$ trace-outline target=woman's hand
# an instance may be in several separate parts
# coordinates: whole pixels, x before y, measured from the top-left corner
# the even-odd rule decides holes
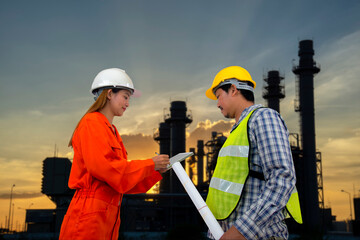
[[[167,171],[168,170],[167,167],[169,163],[170,165],[169,156],[164,154],[163,154],[153,157],[152,160],[154,161],[155,165],[155,170],[161,172],[159,173],[163,173]]]

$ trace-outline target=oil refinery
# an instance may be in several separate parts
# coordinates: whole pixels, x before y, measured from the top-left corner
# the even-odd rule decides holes
[[[331,212],[331,208],[326,208],[324,202],[324,196],[321,152],[317,151],[316,144],[314,93],[314,78],[321,68],[314,59],[313,40],[301,40],[299,44],[298,56],[300,62],[293,66],[292,70],[296,78],[296,96],[294,110],[300,114],[300,133],[290,133],[290,142],[297,179],[297,187],[299,194],[302,215],[304,223],[300,225],[291,219],[286,221],[291,235],[300,236],[304,233],[322,235],[339,231],[340,227],[335,224],[336,218]],[[166,171],[160,183],[158,193],[130,195],[125,195],[121,207],[121,216],[120,239],[192,239],[188,236],[196,236],[199,240],[208,229],[173,171]],[[221,132],[213,132],[209,141],[197,140],[197,148],[186,149],[186,128],[192,123],[193,118],[185,101],[171,101],[170,106],[170,113],[165,115],[153,137],[159,145],[159,153],[171,156],[187,151],[195,153],[182,164],[203,198],[206,199],[208,186],[215,167],[219,150],[227,138]],[[75,190],[68,189],[67,183],[71,167],[71,161],[66,158],[49,157],[43,161],[42,193],[48,196],[56,205],[56,209],[26,209],[26,232],[3,235],[4,239],[57,239],[62,221]],[[262,97],[266,100],[268,107],[280,112],[280,101],[285,98],[284,76],[275,70],[271,70],[264,77],[264,84]],[[349,225],[349,231],[355,236],[360,236],[360,198],[352,198],[354,209],[354,219]],[[10,237],[17,234],[19,238]]]

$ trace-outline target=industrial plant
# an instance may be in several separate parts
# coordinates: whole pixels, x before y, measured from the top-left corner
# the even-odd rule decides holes
[[[322,163],[321,152],[316,150],[315,114],[314,101],[314,76],[320,72],[320,67],[314,60],[313,40],[304,40],[299,42],[299,63],[294,65],[292,70],[296,78],[296,96],[294,110],[300,114],[300,133],[290,133],[290,142],[297,179],[296,187],[298,189],[303,220],[303,225],[298,224],[292,219],[286,219],[290,234],[300,235],[304,234],[321,236],[326,233],[338,231],[338,226],[333,224],[336,219],[332,214],[330,208],[325,208],[322,173]],[[186,236],[203,236],[208,229],[173,171],[167,171],[160,182],[158,193],[130,195],[125,195],[121,207],[121,216],[120,239],[171,239],[175,234],[178,239],[191,239]],[[194,155],[182,163],[188,174],[203,198],[206,199],[209,183],[216,164],[218,153],[227,138],[222,133],[213,132],[209,141],[197,140],[197,148],[186,148],[186,128],[192,123],[193,118],[185,101],[172,101],[170,104],[169,113],[164,115],[164,120],[159,125],[153,138],[159,145],[159,153],[173,156],[182,152],[193,152]],[[75,190],[68,189],[67,183],[71,167],[71,161],[66,158],[51,157],[43,160],[43,170],[42,193],[47,195],[56,205],[56,209],[42,210],[30,209],[26,210],[26,232],[22,233],[23,239],[36,239],[26,236],[38,236],[38,239],[57,239],[62,221]],[[264,77],[263,97],[266,101],[268,107],[280,112],[280,101],[285,98],[284,76],[275,70],[271,70]],[[355,220],[351,221],[350,228],[354,235],[360,235],[360,198],[353,198]]]

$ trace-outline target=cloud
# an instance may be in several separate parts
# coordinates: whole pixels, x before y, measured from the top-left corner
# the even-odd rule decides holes
[[[348,138],[330,139],[328,141],[322,148],[322,152],[324,152],[326,156],[330,157],[332,161],[328,161],[327,166],[335,169],[341,167],[342,168],[354,166],[360,166],[358,160],[360,157],[360,147],[359,149],[360,137],[355,132],[354,135]]]
[[[16,175],[28,182],[16,182],[16,189],[22,192],[35,192],[40,186],[42,160],[53,154],[55,143],[59,149],[59,156],[73,157],[66,145],[77,122],[92,102],[88,89],[96,73],[104,68],[116,65],[127,70],[134,81],[136,87],[144,92],[139,99],[133,99],[124,116],[113,121],[124,139],[130,158],[151,157],[159,148],[152,135],[168,110],[172,100],[183,100],[187,102],[188,111],[192,113],[193,122],[187,129],[187,147],[195,147],[198,139],[209,140],[213,131],[228,131],[231,126],[216,107],[216,103],[203,95],[218,70],[231,64],[246,64],[254,79],[261,85],[261,69],[274,66],[285,72],[287,98],[282,101],[281,112],[291,132],[298,129],[298,114],[294,113],[292,101],[295,95],[294,75],[291,71],[291,58],[297,58],[297,37],[305,35],[315,39],[315,60],[321,64],[321,71],[315,78],[315,99],[317,147],[323,152],[324,178],[332,184],[346,178],[345,184],[349,184],[352,171],[357,170],[358,153],[352,141],[360,141],[352,131],[359,128],[360,110],[359,93],[360,32],[357,25],[359,17],[356,13],[359,4],[317,4],[304,15],[299,9],[305,9],[307,4],[253,2],[239,3],[234,9],[212,0],[207,11],[198,11],[204,7],[199,2],[189,11],[184,11],[187,4],[125,4],[101,4],[100,11],[98,4],[90,4],[90,9],[79,17],[77,13],[80,6],[72,8],[59,4],[56,12],[43,10],[49,6],[28,5],[32,11],[12,3],[3,5],[5,10],[0,21],[5,32],[1,45],[3,52],[1,60],[1,79],[4,83],[0,96],[1,119],[0,174],[2,178],[0,189],[9,189]],[[261,87],[256,88],[256,101],[261,102]],[[53,21],[40,21],[50,13]],[[102,29],[98,36],[93,36],[94,29]],[[281,18],[273,18],[273,11],[281,14]],[[28,29],[33,29],[25,39],[23,35]],[[217,12],[227,12],[226,16],[219,16]],[[40,32],[52,33],[44,37]],[[334,12],[341,17],[334,18]],[[349,159],[355,159],[353,166]],[[67,19],[61,18],[66,13]],[[23,21],[24,16],[30,21]]]
[[[150,135],[138,134],[131,135],[125,134],[121,135],[121,136],[128,154],[128,159],[130,160],[135,159],[139,159],[152,158],[158,150],[159,148],[158,144],[154,141],[152,136]]]
[[[209,119],[213,121],[223,117],[216,106],[216,102],[206,98],[205,94],[206,86],[201,86],[199,76],[194,76],[196,84],[184,90],[172,90],[161,92],[161,94],[152,94],[148,92],[144,92],[142,97],[132,99],[129,108],[121,118],[114,118],[114,124],[118,127],[118,131],[122,134],[136,134],[140,133],[147,134],[153,134],[154,129],[158,128],[160,122],[164,122],[164,116],[170,113],[171,101],[185,101],[187,108],[187,114],[192,115],[194,123],[190,124],[189,129],[195,129],[197,121],[202,121],[205,119]],[[211,82],[207,83],[210,87]]]
[[[30,116],[39,117],[41,117],[45,114],[39,110],[29,110],[28,113]]]
[[[360,156],[360,149],[358,146],[360,142],[360,136],[357,135],[358,131],[355,131],[353,137],[345,138],[333,139],[329,139],[327,143],[323,146],[321,150],[322,154],[322,158],[323,174],[325,190],[336,191],[340,189],[350,189],[354,186],[360,187],[360,162],[359,164]]]
[[[159,147],[158,143],[154,140],[152,135],[138,134],[122,134],[121,136],[123,140],[125,146],[128,153],[128,159],[140,159],[153,157],[156,154],[154,153],[159,151]],[[207,140],[211,140],[212,132],[224,133],[224,135],[228,135],[229,132],[235,121],[226,121],[222,120],[216,121],[212,121],[208,120],[198,122],[195,129],[191,131],[187,131],[186,148],[186,152],[190,147],[197,148],[197,140],[203,140],[205,144]]]
[[[319,139],[320,146],[326,144],[326,140],[330,138],[343,138],[353,130],[360,127],[359,122],[355,120],[360,118],[360,94],[359,96],[360,82],[358,78],[360,74],[360,68],[358,67],[360,60],[360,31],[356,31],[341,38],[327,45],[321,47],[319,51],[320,56],[318,61],[321,63],[321,72],[315,78],[315,107],[316,115],[317,135]]]
[[[202,121],[198,122],[196,131],[197,130],[200,129],[208,130],[211,129],[215,131],[228,131],[230,126],[231,126],[235,124],[235,120],[227,121],[221,120],[213,122],[212,122],[208,119],[204,120],[206,121]]]
[[[333,106],[337,107],[344,104],[343,97],[350,94],[359,100],[360,97],[352,94],[357,94],[360,86],[358,79],[360,72],[358,65],[360,61],[360,31],[358,31],[345,36],[337,41],[328,46],[323,46],[320,51],[319,61],[321,64],[322,71],[318,74],[317,79],[315,83],[317,95],[317,100],[321,107],[323,105],[330,107],[329,101],[339,102]]]
[[[30,199],[40,197],[44,195],[44,194],[37,192],[26,192],[18,193],[20,192],[15,192],[12,194],[12,198],[15,199]],[[10,197],[10,193],[4,193],[0,194],[0,199],[9,199]]]
[[[197,126],[194,130],[190,132],[188,137],[187,140],[187,144],[188,148],[191,147],[196,148],[198,139],[199,140],[203,140],[205,144],[207,141],[211,140],[212,136],[212,132],[222,133],[226,136],[228,135],[231,129],[231,128],[235,122],[234,120],[230,121],[218,120],[220,121],[211,121],[207,119],[208,120],[198,122]]]

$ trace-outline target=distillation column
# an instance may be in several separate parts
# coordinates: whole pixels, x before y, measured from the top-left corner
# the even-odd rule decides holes
[[[159,126],[158,132],[154,135],[154,140],[158,142],[159,144],[159,153],[161,154],[165,154],[170,155],[170,126],[168,123],[162,122]],[[160,182],[160,186],[159,188],[161,193],[169,192],[170,186],[170,171],[168,171],[163,174],[162,175],[163,179]]]
[[[190,115],[187,115],[187,111],[186,102],[182,101],[172,101],[170,108],[170,115],[165,115],[165,122],[160,124],[158,134],[154,136],[154,140],[158,141],[160,146],[160,154],[167,154],[171,157],[181,152],[185,152],[186,144],[186,134],[185,132],[186,126],[192,122],[192,119]],[[183,187],[177,178],[173,171],[168,171],[163,174],[163,178],[160,183],[160,193],[175,193],[184,192]],[[184,168],[184,161],[182,164]]]
[[[170,109],[170,118],[165,119],[165,122],[170,125],[170,157],[174,156],[179,153],[185,152],[186,146],[186,131],[185,133],[186,126],[192,122],[192,118],[186,114],[187,112],[186,102],[182,101],[172,101]],[[170,187],[169,192],[172,193],[184,192],[183,186],[181,184],[178,180],[176,175],[172,171],[168,171],[170,172],[170,182],[171,186]],[[185,162],[181,163],[184,167]]]
[[[313,58],[314,53],[312,40],[304,40],[299,42],[299,50],[298,54],[299,58],[299,65],[293,67],[293,73],[298,76],[299,86],[299,97],[300,104],[299,109],[301,121],[301,140],[303,152],[303,159],[302,164],[304,185],[306,182],[306,187],[304,191],[299,193],[300,197],[302,200],[301,204],[304,223],[305,228],[310,231],[316,231],[320,226],[320,216],[318,194],[317,172],[316,165],[316,154],[315,131],[315,121],[314,98],[314,74],[320,72],[320,68],[316,64]]]
[[[263,98],[267,100],[267,106],[277,111],[278,112],[280,112],[280,100],[284,98],[285,96],[285,89],[283,84],[282,83],[282,79],[283,81],[284,77],[280,76],[279,71],[274,71],[274,70],[268,72],[268,76],[264,78],[264,80],[267,84],[267,86],[264,86],[263,91]]]
[[[204,168],[203,164],[204,160],[204,141],[202,140],[198,140],[197,145],[197,168],[198,182],[197,184],[199,188],[201,188],[203,184],[204,180]]]

